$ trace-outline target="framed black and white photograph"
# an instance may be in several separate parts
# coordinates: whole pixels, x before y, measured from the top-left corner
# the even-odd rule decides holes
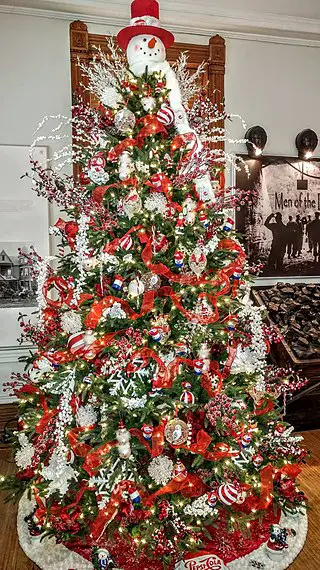
[[[31,243],[21,242],[0,242],[0,308],[13,307],[29,307],[36,306],[37,302],[36,294],[37,288],[37,284],[34,275],[26,257],[29,253],[32,247]]]
[[[251,264],[264,266],[259,277],[283,277],[320,276],[320,163],[316,161],[300,161],[296,158],[274,157],[265,156],[260,159],[252,159],[247,157],[242,157],[245,163],[239,163],[240,169],[236,174],[235,184],[241,196],[242,192],[244,197],[238,206],[236,214],[236,229],[244,235],[246,251]]]

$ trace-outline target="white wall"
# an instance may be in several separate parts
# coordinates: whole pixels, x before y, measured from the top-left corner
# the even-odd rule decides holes
[[[320,115],[318,111],[320,100],[320,76],[318,71],[320,64],[320,48],[260,42],[244,40],[228,39],[227,45],[226,102],[228,110],[241,114],[249,126],[259,124],[266,129],[269,138],[266,150],[268,154],[296,156],[295,138],[298,133],[305,128],[311,128],[317,132],[320,138]],[[231,133],[237,135],[242,132],[236,124],[231,126]]]
[[[69,113],[71,98],[70,92],[69,31],[68,22],[34,17],[0,14],[0,144],[13,145],[30,145],[33,139],[33,133],[42,117],[49,114],[64,113]],[[20,350],[4,349],[0,348],[0,402],[7,402],[7,396],[1,391],[1,382],[6,381],[10,376],[11,371],[18,371],[22,368],[16,359],[24,353]],[[0,327],[6,327],[0,308]],[[55,147],[51,146],[49,150],[51,154]]]
[[[304,128],[311,127],[320,134],[319,94],[320,90],[320,48],[316,48],[245,40],[227,39],[226,105],[229,111],[241,114],[249,126],[259,124],[266,128],[269,138],[267,152],[271,154],[292,155],[295,151],[294,141],[297,133]],[[44,115],[60,113],[67,114],[70,106],[69,21],[9,14],[0,14],[0,144],[30,145],[35,127]],[[12,352],[5,354],[0,350],[0,379],[4,379],[10,369],[15,368]],[[207,43],[208,37],[179,35],[176,40]],[[92,25],[89,30],[96,33],[113,33],[115,29]],[[240,137],[244,134],[236,122],[230,129],[233,135]]]
[[[0,144],[13,144],[28,145],[32,140],[32,133],[42,117],[47,114],[66,113],[70,104],[69,39],[68,22],[50,19],[4,14],[0,14]]]

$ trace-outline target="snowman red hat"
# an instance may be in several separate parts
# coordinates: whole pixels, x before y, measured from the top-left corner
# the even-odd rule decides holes
[[[131,5],[131,17],[130,26],[123,29],[118,33],[117,38],[119,46],[124,50],[126,50],[131,39],[144,34],[149,35],[153,35],[161,40],[166,48],[169,48],[174,42],[174,37],[172,33],[162,28],[160,23],[159,16],[160,18],[159,3],[155,0],[134,0]]]

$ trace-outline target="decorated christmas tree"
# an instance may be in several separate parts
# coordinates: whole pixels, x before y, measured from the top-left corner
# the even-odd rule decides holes
[[[223,169],[237,159],[213,147],[215,142],[227,139],[220,120],[229,117],[210,102],[197,85],[202,69],[189,78],[184,54],[172,69],[166,60],[166,50],[175,39],[159,25],[159,4],[154,0],[133,0],[131,24],[117,35],[120,49],[110,42],[110,57],[103,54],[83,72],[99,104],[95,110],[78,101],[73,108],[73,145],[58,152],[56,169],[32,162],[34,189],[66,211],[51,230],[61,238],[58,266],[53,270],[49,261],[32,253],[30,259],[38,276],[39,315],[36,323],[21,321],[24,338],[38,346],[24,375],[16,375],[13,388],[20,401],[20,417],[14,442],[18,474],[2,482],[12,497],[20,498],[18,529],[22,548],[41,568],[55,570],[105,568],[140,569],[189,568],[286,568],[301,549],[306,533],[305,498],[295,481],[306,454],[292,428],[284,422],[278,397],[299,385],[292,371],[276,370],[266,364],[272,331],[264,326],[262,312],[250,301],[249,268],[230,211],[237,203],[237,194],[224,188]],[[67,161],[77,165],[77,174],[71,177],[58,172]]]

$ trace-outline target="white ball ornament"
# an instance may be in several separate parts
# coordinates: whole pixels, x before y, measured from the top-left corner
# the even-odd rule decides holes
[[[131,219],[135,214],[139,213],[142,209],[142,201],[140,197],[135,188],[132,188],[128,194],[125,198],[123,204],[123,209],[128,218]]]
[[[199,278],[206,268],[207,266],[207,259],[206,255],[202,249],[198,247],[192,252],[192,253],[189,258],[189,266],[193,273]]]
[[[144,97],[141,99],[141,103],[142,105],[144,110],[148,113],[152,112],[154,109],[156,105],[156,102],[154,98],[152,97]]]

